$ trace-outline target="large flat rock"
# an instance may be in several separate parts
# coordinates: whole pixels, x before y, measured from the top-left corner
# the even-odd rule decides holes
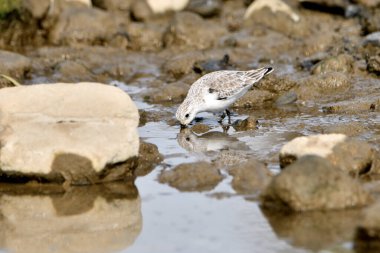
[[[81,83],[75,84],[61,83],[5,88],[0,90],[0,143],[0,173],[8,178],[39,178],[59,182],[68,181],[73,184],[84,184],[110,181],[123,178],[130,169],[135,166],[135,158],[138,154],[139,140],[137,129],[138,123],[138,112],[136,106],[127,94],[118,88],[96,83]]]

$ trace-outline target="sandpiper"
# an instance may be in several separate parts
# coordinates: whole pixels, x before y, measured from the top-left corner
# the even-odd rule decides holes
[[[271,67],[265,67],[254,70],[244,71],[232,71],[228,70],[216,71],[205,75],[192,84],[185,99],[176,111],[176,117],[180,122],[182,126],[187,126],[195,117],[197,113],[204,112],[223,112],[221,116],[220,123],[227,115],[230,124],[230,112],[227,108],[231,105],[238,99],[242,97],[252,86],[266,75],[272,72],[273,68]]]

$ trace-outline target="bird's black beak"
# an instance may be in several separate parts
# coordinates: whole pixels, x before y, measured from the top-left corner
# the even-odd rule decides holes
[[[267,69],[265,73],[263,74],[266,75],[272,72],[273,70],[273,68],[271,67],[267,67]]]

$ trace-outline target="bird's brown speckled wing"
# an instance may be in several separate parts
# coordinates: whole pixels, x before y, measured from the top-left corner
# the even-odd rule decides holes
[[[219,100],[227,99],[241,92],[245,88],[252,85],[263,77],[267,71],[267,68],[260,69],[248,71],[219,71],[211,73],[203,78],[202,82],[202,86],[207,86],[209,90],[208,93],[217,93]]]

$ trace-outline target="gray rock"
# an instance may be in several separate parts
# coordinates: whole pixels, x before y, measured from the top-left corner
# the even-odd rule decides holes
[[[0,138],[2,145],[0,149],[0,168],[3,180],[8,179],[26,178],[32,180],[37,178],[60,183],[73,184],[88,184],[123,179],[134,169],[139,146],[139,139],[137,131],[138,119],[138,110],[127,94],[118,88],[97,83],[80,83],[78,84],[46,84],[0,89],[0,111],[2,116]]]
[[[206,162],[197,162],[195,163],[191,163],[181,164],[171,170],[161,172],[158,179],[160,183],[166,183],[175,188],[181,191],[208,191],[213,189],[222,181],[223,177],[220,173],[218,169],[213,166],[213,165]]]
[[[254,159],[251,159],[243,163],[237,164],[228,168],[228,172],[233,178],[231,183],[233,188],[237,193],[242,194],[255,194],[263,190],[269,183],[272,175],[268,168],[262,163]]]
[[[367,35],[363,40],[362,44],[365,46],[367,45],[371,45],[375,46],[380,47],[380,30],[379,32],[375,32]]]
[[[329,161],[336,167],[343,171],[347,172],[354,175],[370,173],[372,168],[375,150],[370,145],[365,142],[349,138],[345,135],[341,134],[326,134],[322,135],[317,135],[305,137],[300,137],[296,138],[284,145],[280,151],[280,166],[283,168],[306,155],[317,155]]]
[[[49,39],[52,44],[63,44],[73,46],[79,44],[101,44],[115,36],[120,32],[118,24],[118,19],[110,13],[94,8],[79,7],[77,8],[70,8],[64,9],[62,13],[59,16],[57,23],[54,25],[49,34]]]
[[[344,54],[340,54],[340,55],[328,58],[321,61],[315,65],[312,69],[312,74],[323,74],[331,72],[352,73],[354,60],[352,56],[350,55]]]
[[[188,6],[187,4],[186,10],[192,12],[196,13],[202,16],[203,17],[211,17],[217,15],[221,12],[222,6],[222,1],[220,0],[190,0]]]
[[[47,13],[49,9],[51,0],[23,0],[22,5],[23,7],[31,13],[34,18],[39,19],[43,18]]]
[[[303,156],[276,176],[273,179],[262,195],[262,202],[265,207],[272,208],[289,209],[295,211],[326,210],[343,209],[363,206],[369,203],[371,199],[369,195],[361,186],[358,182],[336,167],[327,160],[317,156]]]
[[[15,53],[7,51],[0,50],[0,74],[4,74],[16,79],[21,78],[23,78],[25,73],[31,68],[31,60],[28,58],[22,55]]]
[[[201,50],[209,48],[215,44],[219,38],[227,32],[225,28],[221,26],[215,24],[215,23],[203,20],[200,16],[194,13],[186,12],[181,12],[175,14],[168,27],[164,36],[164,43],[166,47],[176,47],[180,49],[186,49],[188,50],[192,48],[194,49]]]

